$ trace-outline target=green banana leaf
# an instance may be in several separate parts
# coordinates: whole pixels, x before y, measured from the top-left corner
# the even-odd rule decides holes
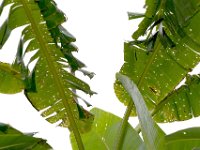
[[[25,86],[24,92],[27,98],[36,109],[41,112],[44,118],[51,123],[59,123],[60,126],[67,127],[70,129],[75,130],[77,124],[81,132],[87,132],[93,120],[93,115],[87,111],[83,109],[83,107],[79,105],[77,99],[80,97],[73,91],[79,90],[91,95],[95,93],[90,90],[89,85],[74,76],[74,72],[84,66],[82,65],[74,64],[73,61],[78,61],[71,53],[71,49],[75,49],[71,42],[75,41],[74,37],[61,26],[61,23],[65,21],[64,15],[56,6],[55,2],[51,0],[43,0],[39,1],[31,0],[4,0],[1,6],[0,10],[3,10],[4,7],[12,3],[8,18],[3,24],[0,31],[1,48],[9,37],[12,30],[20,26],[26,25],[23,30],[15,60],[12,67],[20,72]],[[35,51],[35,53],[28,62],[28,64],[23,61],[27,54],[27,53]],[[37,62],[33,69],[29,69],[30,64],[35,61]],[[71,58],[66,58],[64,51],[68,50],[68,54]],[[55,36],[52,30],[58,30]],[[24,48],[24,43],[28,43],[28,47]]]
[[[200,88],[200,76],[198,75],[194,75],[192,76],[188,76],[186,81],[185,85],[182,85],[179,89],[175,90],[168,96],[157,106],[155,110],[153,110],[152,115],[157,122],[170,122],[178,120],[186,120],[192,118],[193,116],[196,117],[200,115],[200,111],[199,109],[200,105],[199,102],[200,92],[198,92]]]
[[[162,0],[146,0],[146,11],[144,15],[144,18],[138,26],[138,27],[137,31],[135,31],[132,37],[135,39],[137,39],[142,35],[144,35],[146,31],[149,27],[154,21],[156,14],[159,8],[160,2]],[[130,14],[129,17],[131,18],[133,17],[130,17]]]
[[[76,38],[64,28],[61,24],[66,20],[65,15],[62,11],[58,9],[55,2],[47,0],[41,0],[37,2],[39,6],[44,19],[46,22],[48,28],[54,41],[57,45],[58,46],[60,42],[61,44],[61,51],[66,59],[67,59],[71,69],[73,72],[78,70],[82,72],[81,67],[82,68],[85,67],[85,64],[73,56],[72,52],[77,52],[78,50],[78,48],[72,43],[76,41]],[[91,75],[88,77],[92,78],[91,74],[88,72],[89,73],[85,73],[83,72],[86,75]]]
[[[94,122],[91,131],[87,133],[82,134],[82,137],[84,145],[86,150],[103,150],[114,149],[115,144],[116,142],[115,140],[118,135],[118,130],[120,126],[121,118],[97,108],[93,108],[91,111],[95,116]],[[146,149],[144,144],[137,132],[129,125],[128,125],[123,144],[121,147],[122,150],[144,150]],[[74,136],[70,135],[72,146],[74,150],[78,150],[78,148],[75,142]]]
[[[52,149],[46,142],[46,140],[45,140],[38,138],[33,137],[34,134],[24,134],[17,130],[13,128],[6,124],[0,123],[0,149],[3,150],[25,150],[29,149],[34,150],[48,150]]]
[[[165,134],[154,121],[151,117],[151,116],[146,105],[142,96],[139,90],[135,84],[126,76],[119,74],[116,75],[117,78],[122,84],[126,90],[130,95],[136,107],[137,112],[140,124],[143,137],[147,149],[152,150],[164,150],[165,148]]]
[[[125,62],[120,71],[120,73],[127,76],[136,83],[142,94],[149,110],[158,113],[155,121],[162,122],[169,122],[189,119],[192,115],[190,110],[185,112],[182,108],[182,102],[178,103],[174,106],[174,105],[162,105],[171,94],[172,93],[176,93],[175,88],[200,61],[200,36],[199,32],[200,18],[199,8],[200,2],[196,0],[186,1],[188,0],[169,0],[165,1],[153,0],[147,0],[147,9],[144,19],[139,26],[139,29],[135,32],[133,36],[136,40],[127,42],[124,45],[124,60]],[[126,105],[130,105],[131,98],[118,80],[117,79],[114,85],[115,92],[119,100]],[[198,96],[192,98],[196,100],[191,104],[199,106],[199,100]],[[179,114],[173,113],[166,115],[172,109]],[[136,115],[135,107],[133,106],[132,115]],[[142,41],[139,37],[144,36],[145,32],[147,36]],[[186,108],[191,108],[190,103],[185,103]],[[197,89],[192,89],[191,93],[198,93]],[[161,111],[156,111],[159,110],[161,105],[163,106]],[[197,112],[194,116],[198,116]]]
[[[172,150],[199,150],[200,148],[200,128],[198,127],[193,127],[195,128],[190,128],[178,131],[174,133],[170,134],[166,136],[166,143],[167,149]]]

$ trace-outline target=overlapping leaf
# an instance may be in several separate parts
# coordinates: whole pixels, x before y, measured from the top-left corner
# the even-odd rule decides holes
[[[160,3],[161,0],[146,0],[146,11],[144,15],[144,19],[141,22],[138,27],[138,29],[135,33],[134,31],[133,37],[134,39],[138,39],[138,37],[141,37],[139,36],[144,35],[146,31],[149,27],[154,21],[156,17],[156,12],[158,11]],[[131,15],[132,17],[132,12],[130,15],[129,13],[129,18],[132,18]],[[136,16],[135,18],[137,18]]]
[[[32,136],[34,134],[24,134],[17,130],[13,128],[8,125],[0,123],[0,149],[3,150],[25,150],[29,149],[34,150],[48,150],[53,149],[45,142],[47,141],[39,138],[36,138]]]
[[[96,108],[95,108],[90,111],[95,115],[94,125],[93,123],[92,129],[91,131],[82,135],[84,145],[86,150],[94,150],[92,149],[102,150],[115,149],[116,138],[118,135],[118,130],[120,126],[121,118],[118,117],[112,114]],[[143,142],[136,131],[129,125],[128,124],[127,132],[126,132],[124,140],[123,145],[121,145],[121,149],[126,150],[133,150],[131,149],[138,150],[144,150],[145,146]],[[73,135],[71,135],[71,139],[73,150],[78,149]]]
[[[76,71],[77,70],[82,71],[81,68],[86,66],[85,65],[85,64],[73,56],[72,52],[74,52],[78,51],[78,48],[72,43],[76,41],[75,37],[70,33],[61,25],[66,19],[64,13],[60,10],[57,7],[55,2],[47,0],[41,0],[43,1],[38,1],[38,4],[43,15],[43,17],[47,24],[47,26],[55,43],[58,45],[61,44],[60,48],[65,58],[67,59],[72,71]],[[87,72],[89,73],[85,75],[89,75],[91,73]]]
[[[154,121],[151,117],[151,116],[146,105],[142,96],[139,90],[135,84],[127,76],[119,74],[116,74],[117,78],[122,84],[131,97],[136,107],[136,109],[141,127],[141,129],[144,141],[147,148],[147,149],[158,150],[164,150],[165,148],[165,134]]]
[[[19,92],[23,90],[24,88],[24,84],[21,78],[21,74],[12,68],[9,64],[5,63],[2,63],[1,61],[0,66],[0,92],[6,94],[14,94]]]
[[[200,36],[198,30],[199,30],[198,26],[200,25],[199,1],[194,0],[190,1],[172,0],[162,1],[156,11],[156,16],[151,17],[151,23],[149,23],[147,28],[143,29],[138,28],[136,39],[145,33],[149,33],[145,40],[137,40],[124,43],[124,59],[126,61],[119,72],[131,78],[138,86],[150,110],[157,110],[161,103],[173,92],[175,88],[186,76],[200,61],[200,45],[199,40]],[[160,114],[156,121],[162,122],[167,121],[182,120],[189,119],[192,115],[188,112],[184,112],[180,102],[173,108],[175,112],[180,112],[179,117],[172,113],[169,116],[165,115],[165,118],[162,118],[163,114]],[[129,95],[117,80],[114,87],[116,94],[120,101],[127,105],[131,99]],[[163,107],[161,112],[167,115],[169,106]],[[193,105],[199,105],[198,95],[195,100]],[[155,4],[153,0],[149,0],[148,4]],[[197,93],[199,92],[193,89],[192,93]],[[189,104],[185,104],[187,108],[191,108]],[[135,115],[135,107],[132,114]],[[157,31],[152,32],[152,28]],[[172,111],[172,104],[170,108]],[[182,112],[178,110],[180,108]]]
[[[89,85],[77,78],[71,73],[63,69],[66,68],[71,69],[74,71],[82,67],[82,66],[73,63],[73,61],[77,61],[71,54],[71,49],[74,49],[70,42],[74,40],[72,36],[60,25],[65,19],[64,15],[61,11],[57,9],[56,4],[50,0],[42,0],[38,2],[33,0],[16,0],[12,1],[8,0],[4,0],[3,4],[1,7],[2,10],[7,4],[13,3],[11,6],[9,16],[2,26],[0,32],[0,37],[1,47],[5,43],[12,30],[23,25],[27,26],[23,29],[16,58],[13,65],[14,68],[20,71],[26,86],[25,89],[25,94],[34,107],[39,111],[42,111],[42,116],[46,118],[49,122],[54,123],[61,121],[60,125],[66,127],[73,128],[73,124],[69,124],[69,119],[74,118],[77,123],[81,125],[80,129],[83,133],[86,130],[83,125],[90,126],[94,116],[82,108],[76,101],[77,95],[72,90],[80,90],[91,95],[95,92],[91,91]],[[36,50],[36,52],[29,61],[27,66],[25,65],[24,58],[28,52],[34,51],[32,50]],[[34,60],[38,60],[33,70],[29,71],[28,67]],[[65,57],[64,50],[69,50],[70,59]],[[60,30],[55,32],[60,35],[54,35],[53,29]],[[25,43],[29,43],[27,47],[23,47]]]

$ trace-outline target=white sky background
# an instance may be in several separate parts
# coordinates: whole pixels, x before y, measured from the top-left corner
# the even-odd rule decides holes
[[[77,42],[75,44],[79,47],[79,52],[76,56],[88,66],[87,70],[95,72],[96,76],[91,80],[87,79],[87,76],[82,78],[89,83],[92,89],[98,93],[90,98],[89,96],[83,96],[94,106],[109,111],[122,117],[125,111],[125,107],[117,99],[114,94],[113,85],[115,78],[115,73],[118,72],[123,62],[123,42],[126,40],[130,40],[131,35],[136,28],[137,24],[140,20],[134,21],[128,21],[127,11],[138,12],[143,12],[142,8],[144,4],[144,0],[68,0],[56,0],[58,6],[66,15],[69,19],[64,25],[67,29],[70,32],[77,38]],[[67,130],[50,124],[40,117],[38,112],[31,106],[22,93],[14,95],[8,95],[0,94],[0,122],[11,124],[14,127],[24,132],[41,132],[36,135],[49,140],[48,141],[55,150],[70,150],[71,146],[68,137],[69,133]],[[16,29],[12,34],[9,40],[0,52],[0,61],[3,61],[12,63],[17,47],[20,35],[20,29]],[[167,124],[162,126],[166,131],[168,133],[184,128],[191,126],[198,125],[199,119],[193,119],[189,121]],[[137,120],[131,119],[131,123]],[[2,19],[0,19],[0,24],[2,24]],[[199,73],[198,68],[196,73]],[[3,17],[6,13],[4,11]]]

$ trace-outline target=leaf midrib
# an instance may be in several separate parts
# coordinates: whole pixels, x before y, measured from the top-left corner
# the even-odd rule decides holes
[[[28,19],[30,22],[32,29],[35,34],[36,39],[37,39],[40,46],[40,51],[43,55],[46,60],[47,64],[49,68],[49,72],[53,73],[52,74],[55,85],[59,92],[62,99],[63,104],[65,107],[72,129],[73,132],[75,136],[80,149],[84,149],[83,146],[79,131],[78,132],[78,128],[73,117],[72,110],[71,112],[70,106],[67,100],[68,99],[70,99],[70,95],[69,91],[64,91],[65,88],[64,87],[63,83],[58,75],[59,74],[59,70],[58,72],[57,68],[54,63],[50,63],[55,61],[51,58],[51,50],[49,50],[49,47],[45,44],[47,43],[42,37],[42,35],[34,19],[30,9],[29,8],[27,4],[24,0],[20,0],[22,4]],[[67,92],[67,94],[64,93]]]

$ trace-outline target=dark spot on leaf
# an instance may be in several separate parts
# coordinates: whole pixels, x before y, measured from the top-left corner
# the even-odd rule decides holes
[[[137,62],[137,54],[135,50],[135,59]]]
[[[155,94],[159,93],[158,92],[157,89],[153,87],[149,87],[150,91],[154,93]]]

